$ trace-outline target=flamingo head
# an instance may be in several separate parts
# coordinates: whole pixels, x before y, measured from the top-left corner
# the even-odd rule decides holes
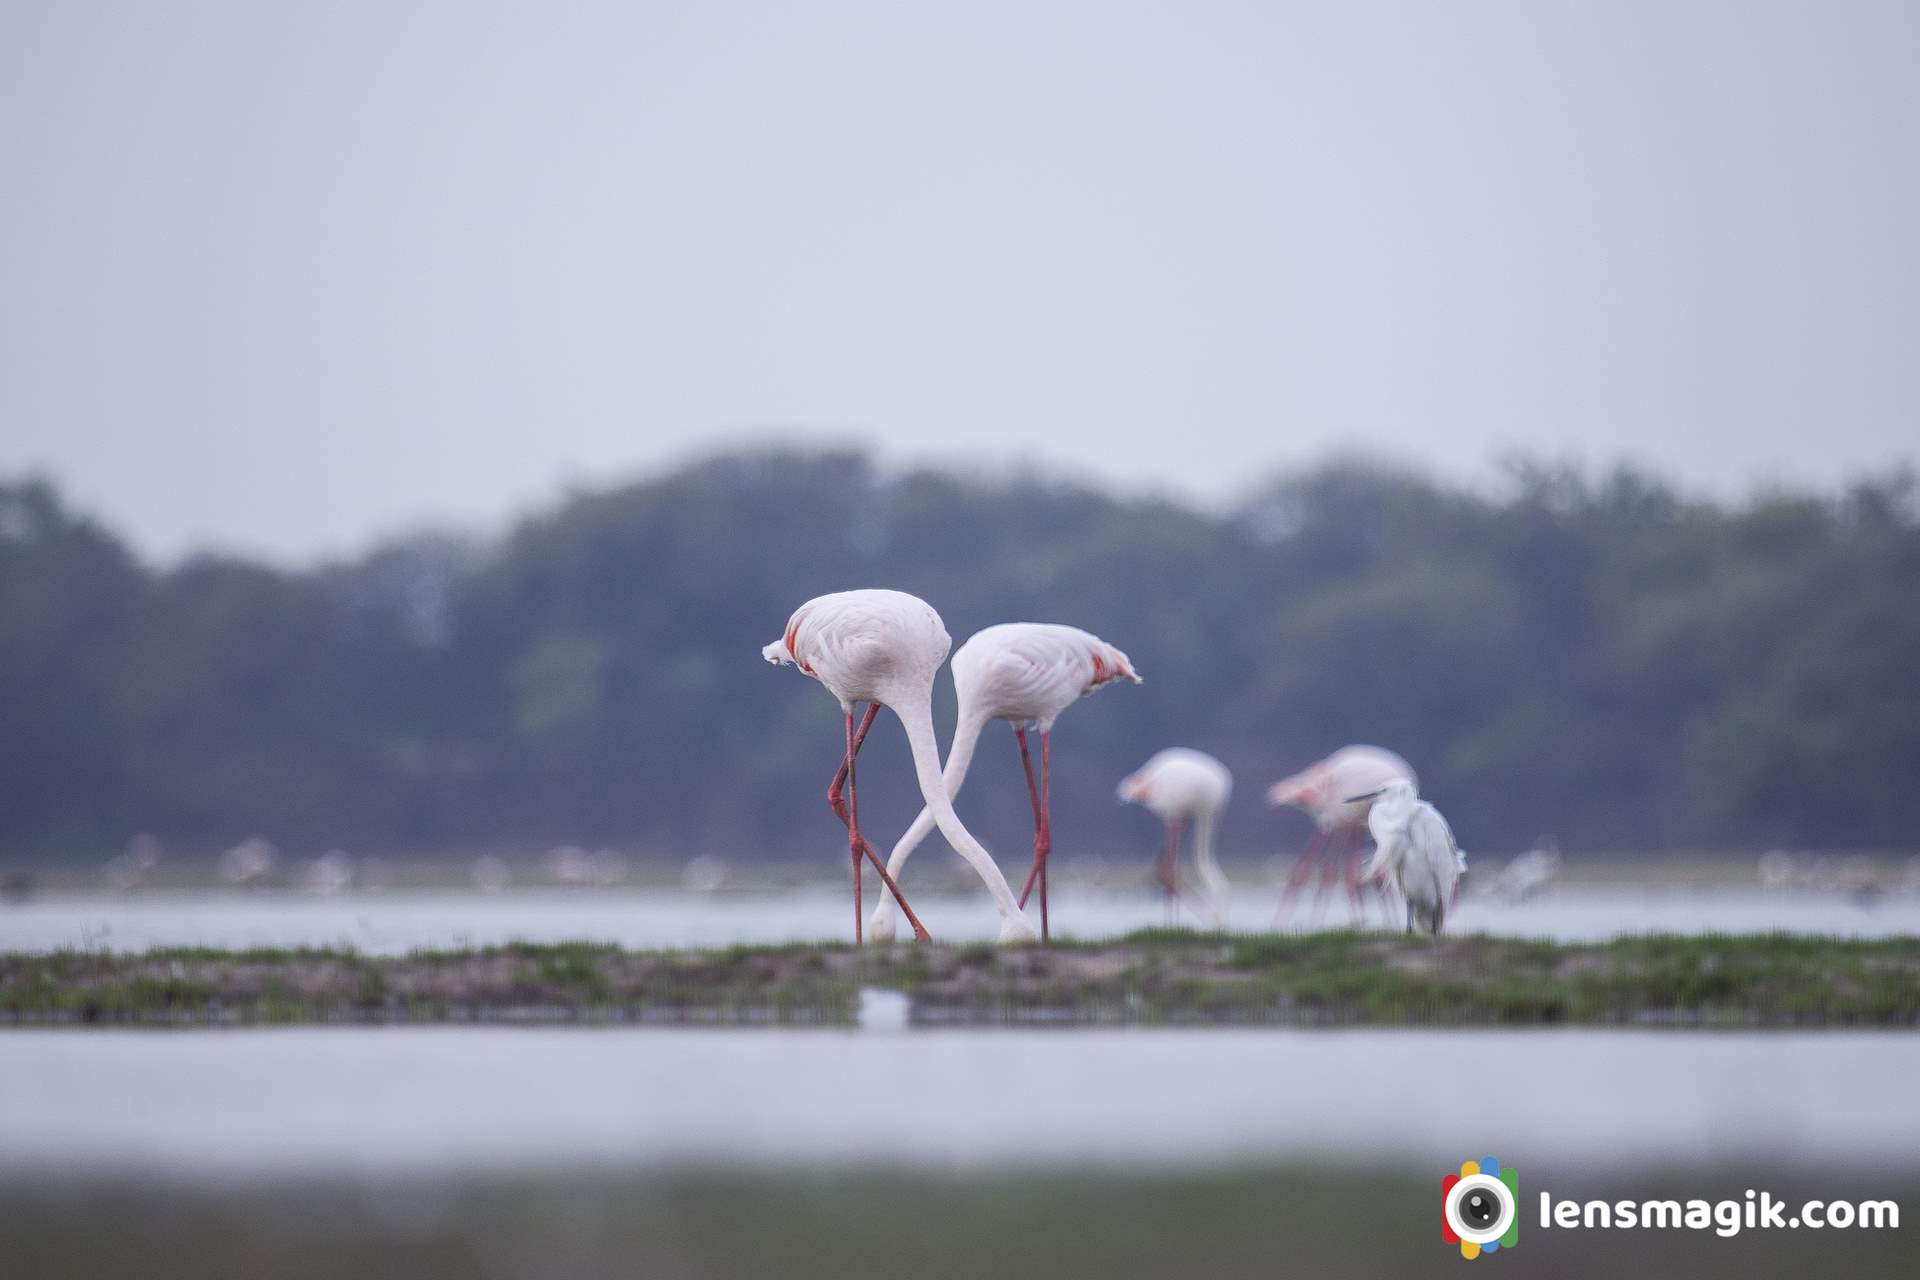
[[[1274,783],[1265,794],[1270,807],[1293,807],[1310,811],[1323,802],[1325,791],[1324,770],[1317,765]]]

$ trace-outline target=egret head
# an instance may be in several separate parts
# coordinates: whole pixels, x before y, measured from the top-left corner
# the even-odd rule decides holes
[[[1407,779],[1396,779],[1374,790],[1345,797],[1342,803],[1351,804],[1363,804],[1377,802],[1391,798],[1417,799],[1418,791],[1414,783]]]
[[[1346,798],[1345,803],[1369,805],[1372,811],[1393,819],[1411,811],[1418,800],[1418,792],[1414,783],[1407,779],[1395,779],[1374,791]]]

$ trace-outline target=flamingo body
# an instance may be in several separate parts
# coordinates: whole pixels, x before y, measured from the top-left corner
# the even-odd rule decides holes
[[[896,698],[912,699],[923,687],[930,693],[933,677],[946,658],[951,641],[937,612],[926,602],[904,592],[868,588],[819,596],[801,605],[790,618],[782,639],[763,647],[762,654],[770,663],[796,665],[801,672],[818,680],[849,710],[858,702],[871,701],[893,706]]]
[[[1373,800],[1350,798],[1370,795],[1398,778],[1418,782],[1412,767],[1396,753],[1375,746],[1349,745],[1297,773],[1272,784],[1267,793],[1268,805],[1294,807],[1307,813],[1324,833],[1343,828],[1364,828]]]
[[[1118,681],[1141,682],[1125,653],[1088,632],[1065,624],[1021,623],[992,625],[973,635],[953,656],[952,667],[963,720],[971,713],[985,719],[1031,724],[1041,732],[1048,732],[1059,715],[1077,700]]]
[[[1161,751],[1117,786],[1117,795],[1122,801],[1139,803],[1164,820],[1197,817],[1206,812],[1220,812],[1231,796],[1232,774],[1219,760],[1203,752],[1186,748],[1171,748]]]

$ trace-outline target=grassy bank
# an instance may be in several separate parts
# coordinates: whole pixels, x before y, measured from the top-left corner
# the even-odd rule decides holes
[[[1153,929],[1114,940],[1025,948],[929,945],[858,951],[849,946],[798,944],[701,951],[633,951],[593,944],[530,945],[376,958],[342,950],[161,950],[132,955],[97,952],[0,955],[0,1020],[15,1023],[168,1024],[485,1021],[844,1025],[855,1022],[862,987],[904,991],[918,1024],[1481,1025],[1920,1026],[1920,938],[1865,940],[1776,935],[1633,938],[1585,945],[1475,936],[1428,939],[1373,933],[1231,936]]]

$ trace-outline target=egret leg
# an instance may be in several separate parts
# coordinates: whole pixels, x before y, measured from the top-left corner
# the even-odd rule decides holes
[[[1317,829],[1308,841],[1285,882],[1273,922],[1277,925],[1284,921],[1322,854],[1329,839],[1329,833],[1323,829]]]
[[[849,830],[850,843],[873,864],[885,887],[893,896],[913,929],[916,941],[931,941],[930,936],[900,891],[894,878],[867,841],[857,833],[853,813],[842,796],[842,785],[851,783],[853,758],[862,746],[879,711],[879,703],[869,705],[857,731],[850,735],[849,750],[829,787],[827,797],[831,809]],[[856,881],[856,908],[860,897],[859,883],[860,869],[857,854],[853,862]],[[861,924],[856,924],[856,942],[861,941]],[[852,716],[849,712],[848,719],[850,729]]]
[[[1019,898],[1019,904],[1023,910],[1037,879],[1040,892],[1043,942],[1050,939],[1046,862],[1051,850],[1049,784],[1050,762],[1050,732],[1042,732],[1042,757],[1040,783],[1036,785],[1024,726],[1017,726],[1015,730],[1033,808],[1035,827],[1034,860]]]

